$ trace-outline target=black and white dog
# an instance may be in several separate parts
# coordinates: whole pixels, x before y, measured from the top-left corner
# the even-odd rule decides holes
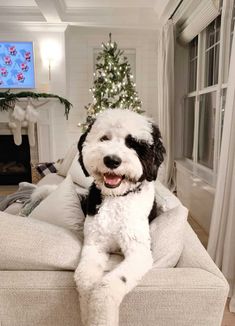
[[[84,226],[84,243],[79,264],[75,272],[75,279],[79,293],[81,314],[83,324],[87,326],[118,326],[119,305],[126,294],[135,287],[140,279],[152,267],[152,258],[150,245],[149,222],[156,217],[156,207],[154,197],[154,181],[157,176],[158,169],[163,160],[164,148],[159,130],[150,119],[129,110],[115,109],[109,109],[98,115],[95,121],[81,137],[78,144],[80,156],[79,160],[85,174],[94,177],[94,182],[90,188],[86,204],[87,214]],[[119,250],[123,251],[124,259],[118,266],[108,273],[104,273],[109,254]]]

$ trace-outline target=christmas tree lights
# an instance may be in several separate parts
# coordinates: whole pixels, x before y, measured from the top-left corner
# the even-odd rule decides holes
[[[133,80],[134,78],[132,74],[130,65],[122,50],[118,49],[117,42],[112,42],[110,32],[109,37],[109,42],[105,44],[102,42],[102,50],[97,57],[96,71],[94,74],[94,82],[93,87],[88,90],[92,93],[93,103],[89,103],[85,108],[87,111],[87,115],[86,122],[82,124],[79,123],[84,132],[88,128],[89,124],[93,122],[99,113],[109,108],[113,109],[117,108],[133,110],[138,113],[142,113],[141,107],[142,105],[135,87],[136,85]]]

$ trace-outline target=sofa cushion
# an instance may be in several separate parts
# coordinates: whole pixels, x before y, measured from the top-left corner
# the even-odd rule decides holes
[[[68,175],[56,190],[55,190],[36,207],[29,216],[29,218],[33,218],[63,227],[71,230],[76,231],[81,235],[83,230],[84,216],[77,193],[76,192],[75,186],[70,175]]]
[[[72,177],[73,182],[80,186],[84,188],[89,188],[91,185],[93,181],[93,178],[91,177],[86,177],[84,173],[78,160],[79,156],[79,154],[76,154],[69,170],[68,171],[68,175],[69,173]]]
[[[78,263],[81,247],[81,243],[76,234],[70,230],[38,220],[19,216],[11,215],[4,212],[0,212],[0,264],[1,270],[74,270],[74,268]]]
[[[167,188],[158,180],[156,180],[155,183],[155,198],[159,212],[165,212],[171,209],[180,205],[181,205],[181,203],[179,199]]]
[[[20,212],[22,208],[23,204],[23,203],[14,202],[14,203],[7,207],[4,211],[6,213],[14,215],[18,215]]]
[[[187,223],[187,219],[188,211],[184,206],[179,205],[161,214],[151,222],[150,227],[150,232],[152,248],[152,253],[155,267],[163,268],[174,267],[177,263],[179,259],[183,249],[184,243],[184,238],[185,228]]]
[[[37,184],[37,186],[46,185],[59,185],[64,179],[65,178],[55,173],[50,173],[52,174],[48,174],[40,180]]]
[[[78,152],[77,145],[77,143],[73,143],[66,153],[64,158],[62,162],[58,168],[58,172],[57,170],[58,175],[66,177],[69,169],[72,163],[75,156]]]

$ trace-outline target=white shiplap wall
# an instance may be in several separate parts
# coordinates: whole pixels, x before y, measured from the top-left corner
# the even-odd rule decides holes
[[[112,39],[115,40],[120,48],[136,49],[136,80],[137,88],[140,97],[143,102],[143,108],[147,114],[151,116],[157,121],[157,58],[156,54],[157,50],[157,31],[130,30],[118,29],[113,30],[101,28],[92,28],[69,26],[65,33],[66,68],[67,82],[67,93],[70,100],[74,106],[70,114],[68,125],[68,135],[69,143],[77,141],[80,134],[80,130],[77,126],[78,122],[84,122],[87,111],[83,108],[91,101],[91,95],[88,89],[92,86],[93,76],[93,49],[99,48],[102,42],[107,42],[109,32],[112,32]]]

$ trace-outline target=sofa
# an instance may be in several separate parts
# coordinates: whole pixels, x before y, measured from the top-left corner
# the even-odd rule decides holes
[[[159,221],[157,226],[152,221],[151,231],[154,259],[154,266],[143,278],[137,287],[126,296],[120,307],[120,326],[220,326],[228,293],[228,284],[224,277],[209,256],[187,221],[187,211],[173,194],[159,183],[156,183],[157,201],[160,205]],[[14,204],[4,212],[0,212],[0,326],[80,326],[79,298],[73,276],[74,270],[78,264],[82,241],[76,233],[60,225],[55,225],[46,221],[16,215],[19,204]],[[46,184],[61,184],[65,178],[56,174],[49,174],[39,182],[39,186]],[[113,269],[123,258],[118,255],[112,255],[106,271]],[[172,228],[172,223],[178,215],[178,226]]]

